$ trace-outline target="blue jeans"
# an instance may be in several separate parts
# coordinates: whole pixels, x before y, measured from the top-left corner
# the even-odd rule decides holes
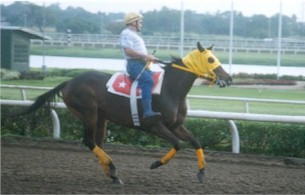
[[[152,100],[152,96],[151,92],[153,85],[152,71],[146,69],[142,74],[138,80],[138,85],[141,89],[142,97],[142,101],[150,101]],[[135,80],[145,66],[146,65],[144,61],[143,62],[139,60],[140,61],[128,61],[127,64],[127,71],[131,78],[131,79]]]

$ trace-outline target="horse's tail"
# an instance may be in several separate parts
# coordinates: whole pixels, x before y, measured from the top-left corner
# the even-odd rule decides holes
[[[56,98],[56,97],[60,97],[60,93],[63,88],[65,87],[68,82],[69,81],[67,81],[60,84],[54,88],[41,95],[37,97],[34,103],[22,111],[17,113],[12,113],[11,112],[10,117],[12,117],[29,114],[36,111],[37,110],[43,106],[44,106],[49,110],[56,105],[51,105],[51,102],[55,102]]]

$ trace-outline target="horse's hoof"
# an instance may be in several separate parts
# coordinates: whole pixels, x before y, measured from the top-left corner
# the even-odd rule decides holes
[[[205,169],[204,168],[202,169],[197,173],[197,177],[200,183],[203,183],[203,181],[205,174]]]
[[[113,178],[113,184],[120,185],[124,184],[123,181],[116,177],[117,178]]]
[[[156,161],[154,162],[153,162],[150,168],[150,169],[154,169],[159,167],[159,166],[163,165],[160,161]]]

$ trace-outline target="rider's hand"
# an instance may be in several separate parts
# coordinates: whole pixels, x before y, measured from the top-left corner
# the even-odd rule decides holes
[[[147,56],[146,54],[146,59],[147,61],[151,61],[153,63],[158,63],[159,59],[154,56],[150,54],[148,54]]]

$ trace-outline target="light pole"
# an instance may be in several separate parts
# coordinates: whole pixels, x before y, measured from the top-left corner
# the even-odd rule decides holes
[[[180,45],[179,49],[180,57],[183,57],[184,43],[184,8],[183,1],[181,1],[181,12],[180,27]]]
[[[233,37],[234,21],[234,11],[233,0],[231,0],[231,7],[230,22],[230,31],[229,46],[229,74],[232,75],[232,57],[233,53],[232,55],[233,49]]]
[[[279,17],[278,32],[278,43],[277,58],[277,79],[279,79],[280,70],[281,62],[281,45],[282,29],[282,1],[280,1],[280,8]]]
[[[45,63],[45,2],[43,2],[43,18],[42,25],[43,39],[43,43],[42,47],[43,46],[42,50],[43,54],[42,59],[42,69],[43,73],[46,73],[47,71],[47,67]]]

